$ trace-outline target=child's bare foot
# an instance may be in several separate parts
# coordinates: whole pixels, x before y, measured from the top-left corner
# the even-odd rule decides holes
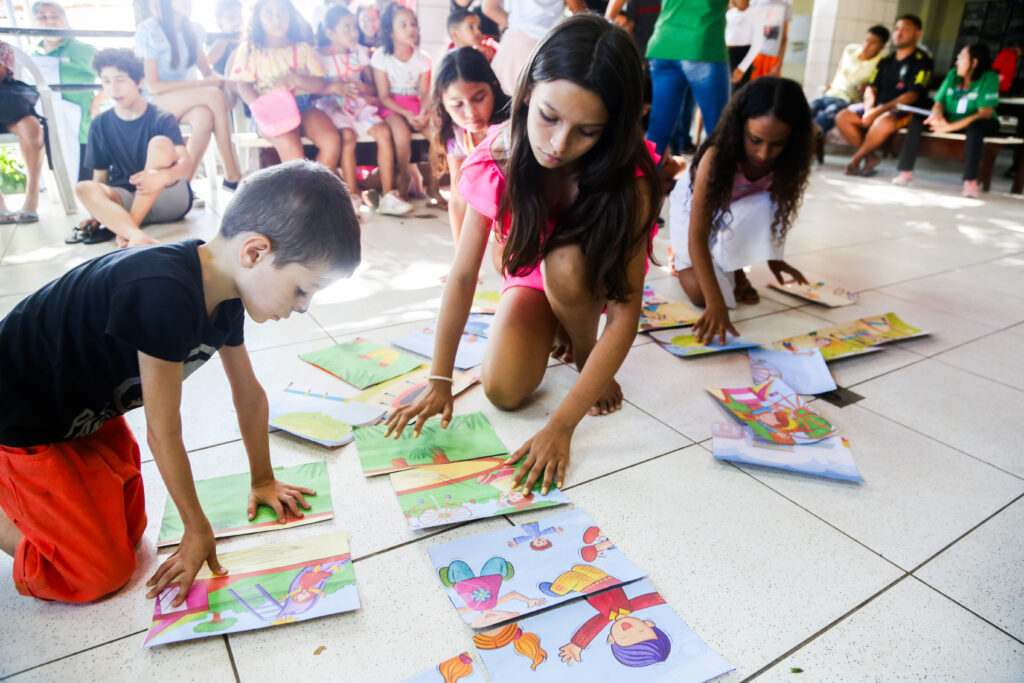
[[[756,305],[761,301],[758,293],[742,270],[738,270],[735,274],[735,280],[734,295],[737,303],[751,305]]]
[[[623,397],[620,385],[613,379],[594,405],[587,413],[593,416],[609,414],[621,409]]]
[[[860,172],[860,175],[864,177],[868,177],[875,174],[875,168],[880,164],[882,160],[880,156],[874,153],[871,153],[865,157],[863,167]]]
[[[574,362],[573,346],[570,338],[563,326],[559,323],[555,336],[551,353],[551,357],[562,361],[566,363],[570,363]]]
[[[856,176],[860,175],[860,160],[858,159],[854,160],[852,159],[845,169],[845,174],[851,176]]]

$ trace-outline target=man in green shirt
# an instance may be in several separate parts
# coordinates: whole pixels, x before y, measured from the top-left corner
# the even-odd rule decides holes
[[[671,138],[687,88],[691,89],[702,114],[705,132],[711,134],[729,98],[730,86],[728,55],[725,42],[725,14],[729,7],[729,0],[664,0],[660,14],[647,48],[653,91],[647,138],[656,145],[657,153],[663,154]],[[741,11],[747,8],[750,0],[734,0],[733,4]]]
[[[936,93],[931,113],[926,119],[915,117],[909,126],[897,167],[899,172],[892,182],[898,185],[906,185],[914,179],[913,170],[924,126],[937,133],[966,133],[965,162],[963,174],[963,197],[978,197],[980,193],[977,179],[985,136],[998,132],[998,121],[993,117],[999,100],[998,93],[999,80],[997,72],[991,70],[991,57],[987,46],[982,44],[964,46],[959,54],[954,68],[950,70]]]
[[[37,44],[35,54],[57,58],[59,63],[60,84],[92,84],[96,82],[96,74],[90,65],[96,52],[96,48],[74,38],[46,37]],[[32,5],[32,12],[36,23],[40,28],[53,29],[65,29],[69,27],[64,8],[55,0],[39,0]],[[83,151],[88,139],[88,132],[91,119],[90,111],[96,91],[62,92],[62,99],[80,106],[81,116],[78,138]],[[85,172],[85,177],[80,169],[79,180],[91,178],[91,172]]]

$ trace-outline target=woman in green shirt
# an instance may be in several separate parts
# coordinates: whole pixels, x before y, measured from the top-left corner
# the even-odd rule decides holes
[[[35,54],[59,58],[60,84],[91,84],[96,82],[96,74],[91,65],[92,59],[96,52],[96,48],[74,38],[46,37],[37,44]],[[36,23],[40,28],[53,29],[65,29],[69,28],[64,8],[55,0],[39,0],[32,5],[32,12]],[[80,154],[84,154],[85,146],[88,140],[88,131],[91,120],[90,111],[96,91],[62,92],[63,99],[78,105],[81,109],[81,118],[79,129]],[[79,180],[91,179],[91,171],[83,173],[83,164],[79,163]]]
[[[933,133],[966,133],[962,196],[977,198],[980,194],[977,178],[985,137],[998,132],[998,121],[994,118],[995,108],[998,103],[998,74],[991,70],[991,56],[986,45],[976,44],[963,47],[958,56],[955,67],[948,73],[936,94],[931,114],[923,120],[916,116],[909,126],[898,164],[899,173],[892,182],[898,185],[906,185],[914,178],[913,170],[924,125],[928,125]]]

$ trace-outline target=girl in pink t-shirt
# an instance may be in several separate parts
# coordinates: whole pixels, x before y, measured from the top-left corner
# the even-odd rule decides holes
[[[444,427],[452,416],[452,371],[455,353],[470,310],[482,260],[491,234],[500,245],[505,284],[489,335],[482,373],[487,398],[500,409],[515,410],[541,384],[553,348],[569,346],[581,375],[544,428],[509,457],[509,465],[524,460],[512,483],[528,490],[542,478],[542,491],[563,483],[574,430],[583,417],[619,410],[623,396],[614,376],[635,338],[641,307],[643,281],[661,195],[655,164],[640,130],[642,69],[639,53],[627,32],[594,15],[580,15],[564,20],[547,35],[526,66],[512,104],[510,122],[486,138],[464,162],[458,186],[468,205],[453,265],[444,291],[428,388],[415,403],[391,414],[388,432],[400,431],[415,417],[417,433],[427,418],[441,412]],[[598,339],[598,321],[606,309],[608,321]]]
[[[472,47],[461,47],[448,52],[441,61],[434,84],[432,97],[433,137],[432,141],[433,172],[439,177],[447,170],[450,175],[452,185],[448,208],[454,244],[457,245],[467,207],[466,201],[458,190],[458,180],[463,163],[491,131],[493,126],[507,120],[509,98],[502,90],[484,55]]]

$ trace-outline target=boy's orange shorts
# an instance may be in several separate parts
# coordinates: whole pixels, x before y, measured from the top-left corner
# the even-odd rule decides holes
[[[146,520],[139,448],[123,417],[107,421],[96,433],[81,439],[28,448],[13,448],[0,445],[0,508],[24,535],[16,549],[13,576],[17,592],[42,599],[78,602],[92,601],[125,585],[137,564],[134,547],[145,530]]]
[[[751,80],[769,75],[773,68],[777,65],[779,61],[778,57],[761,54],[757,54],[752,63],[752,67]]]

